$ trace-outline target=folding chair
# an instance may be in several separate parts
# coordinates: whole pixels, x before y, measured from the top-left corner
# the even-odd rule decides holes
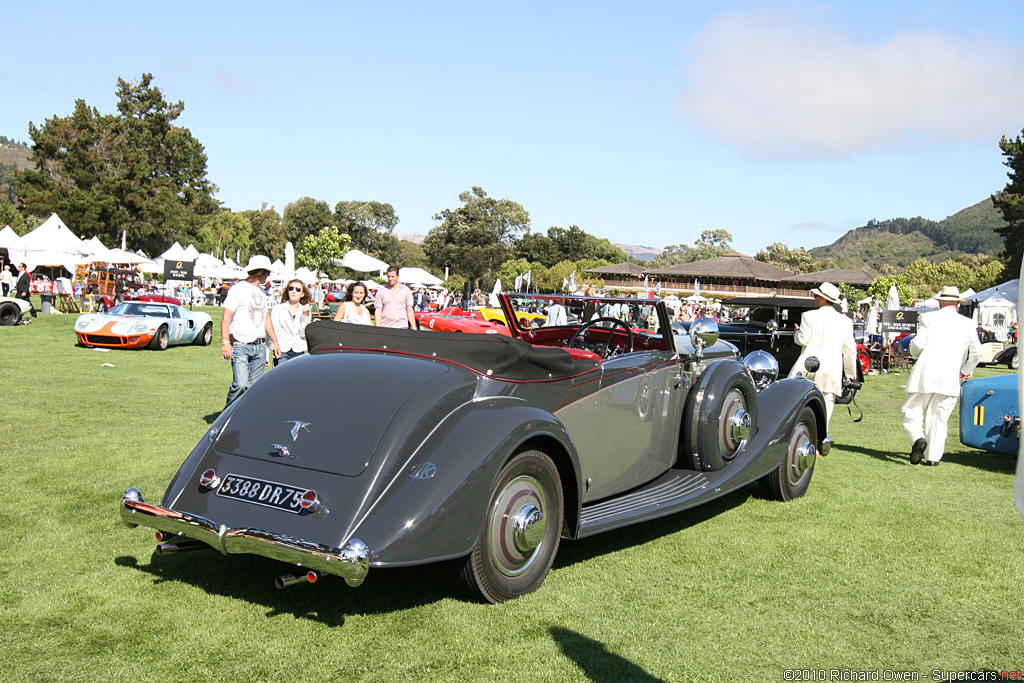
[[[61,277],[56,279],[55,284],[55,290],[58,296],[58,310],[64,313],[75,312],[80,312],[78,304],[76,300],[69,279]]]

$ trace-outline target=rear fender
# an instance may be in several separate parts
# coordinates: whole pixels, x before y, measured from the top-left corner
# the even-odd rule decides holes
[[[579,464],[574,446],[563,426],[549,413],[523,400],[509,397],[494,397],[468,403],[453,413],[429,435],[354,526],[350,535],[363,539],[373,550],[372,565],[398,566],[444,560],[467,555],[476,544],[482,531],[486,506],[494,483],[503,465],[519,450],[542,443],[552,458],[563,474],[563,488],[573,487],[565,493],[566,508],[582,499]],[[564,481],[564,473],[571,470],[574,481]],[[575,511],[568,509],[565,516],[572,517]]]

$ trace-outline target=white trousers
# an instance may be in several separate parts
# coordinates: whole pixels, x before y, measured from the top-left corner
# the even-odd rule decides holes
[[[836,395],[828,392],[823,392],[823,396],[825,400],[826,416],[826,434],[829,434],[829,427],[835,404]]]
[[[919,438],[925,438],[928,443],[924,458],[932,463],[940,461],[944,453],[948,429],[948,420],[956,404],[959,397],[934,393],[908,392],[902,409],[904,426],[910,439],[911,445]]]

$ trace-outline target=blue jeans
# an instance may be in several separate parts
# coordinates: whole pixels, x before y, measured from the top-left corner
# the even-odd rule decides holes
[[[261,342],[250,344],[235,341],[233,345],[232,363],[233,379],[227,396],[226,407],[238,398],[265,373],[267,358],[267,344],[265,340]]]
[[[304,352],[298,351],[283,351],[279,359],[275,358],[273,362],[275,367],[285,362],[299,357],[304,354]]]

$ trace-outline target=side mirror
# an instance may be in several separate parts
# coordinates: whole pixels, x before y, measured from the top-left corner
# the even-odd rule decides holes
[[[699,358],[703,356],[703,349],[709,346],[713,346],[718,340],[719,336],[719,331],[717,323],[711,318],[707,317],[700,317],[690,325],[690,340],[695,349],[696,356]]]
[[[814,356],[810,356],[805,359],[804,366],[808,373],[813,373],[817,372],[820,367],[820,362],[818,358]]]

